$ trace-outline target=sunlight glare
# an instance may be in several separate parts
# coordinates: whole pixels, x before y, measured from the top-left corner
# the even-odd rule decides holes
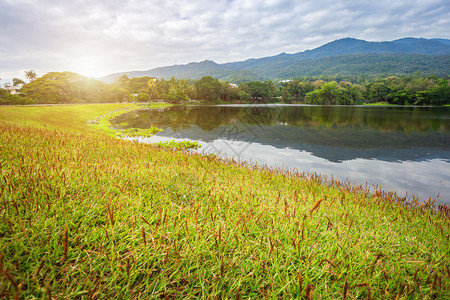
[[[102,75],[103,74],[101,66],[101,59],[97,57],[91,56],[89,57],[82,57],[77,60],[75,68],[74,67],[75,72],[81,75],[89,77],[97,77]]]

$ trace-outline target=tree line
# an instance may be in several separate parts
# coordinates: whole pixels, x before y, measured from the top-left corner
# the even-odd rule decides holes
[[[12,87],[5,85],[5,89],[0,89],[0,104],[71,103],[149,102],[158,100],[173,103],[183,103],[193,100],[199,100],[209,103],[225,102],[230,103],[270,103],[274,102],[315,104],[326,105],[346,105],[383,102],[392,104],[409,105],[441,105],[450,104],[450,89],[447,78],[441,78],[434,76],[423,77],[419,72],[409,76],[379,78],[355,76],[333,76],[305,77],[275,82],[270,80],[245,82],[239,85],[221,81],[210,76],[205,76],[198,80],[189,80],[172,78],[168,80],[151,77],[140,77],[128,78],[125,74],[110,84],[71,72],[51,72],[39,78],[33,70],[26,72],[25,76],[31,82],[27,83],[14,77]],[[19,92],[12,93],[12,89]]]

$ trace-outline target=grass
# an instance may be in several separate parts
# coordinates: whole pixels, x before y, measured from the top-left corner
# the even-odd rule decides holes
[[[113,111],[128,109],[135,109],[140,106],[132,103],[121,103],[117,104],[102,104],[80,105],[30,106],[13,106],[0,108],[0,121],[11,123],[21,126],[56,129],[66,131],[77,132],[81,132],[86,129],[86,122],[101,116],[109,114]],[[104,132],[107,126],[98,128],[100,132]]]
[[[161,141],[156,144],[157,146],[181,150],[182,149],[186,150],[189,149],[197,149],[201,147],[201,146],[198,142],[194,141],[186,140],[180,141],[170,140],[168,141]]]
[[[379,192],[370,197],[363,188],[346,185],[336,181],[325,183],[319,175],[260,168],[201,155],[118,139],[85,123],[110,111],[133,106],[132,105],[100,105],[33,107],[0,107],[0,298],[48,299],[53,298],[114,299],[179,298],[259,298],[346,299],[446,299],[450,298],[449,225],[449,210],[445,206],[434,210],[431,202],[421,205],[414,203],[407,204],[387,193]]]
[[[148,105],[139,105],[133,104],[132,106],[128,105],[124,107],[120,107],[112,111],[107,111],[107,113],[101,116],[97,116],[93,119],[87,121],[90,126],[91,124],[94,128],[102,130],[105,133],[113,137],[150,137],[157,133],[163,130],[158,128],[152,127],[147,129],[133,128],[124,129],[120,130],[116,130],[111,128],[111,120],[116,117],[127,112],[129,112]],[[149,105],[153,108],[162,108],[167,107],[172,105],[165,103],[154,103]]]
[[[162,129],[154,127],[151,127],[147,129],[134,128],[130,128],[118,131],[118,135],[120,137],[150,137],[159,132],[163,131]]]
[[[364,103],[364,105],[373,106],[397,106],[399,105],[389,103],[387,102],[378,102],[374,103]]]

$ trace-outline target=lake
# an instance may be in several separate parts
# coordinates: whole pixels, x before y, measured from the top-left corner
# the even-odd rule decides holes
[[[297,169],[301,172],[315,173],[343,181],[370,187],[379,187],[387,191],[395,191],[400,196],[412,197],[416,196],[422,201],[431,198],[442,204],[450,204],[450,107],[349,106],[283,105],[279,104],[245,105],[190,106],[177,106],[164,109],[143,109],[125,114],[116,118],[112,122],[115,129],[160,127],[165,130],[150,138],[138,138],[142,141],[152,143],[165,140],[179,140],[188,139],[199,142],[202,146],[199,152],[214,153],[221,156],[244,160],[261,165],[291,169]]]

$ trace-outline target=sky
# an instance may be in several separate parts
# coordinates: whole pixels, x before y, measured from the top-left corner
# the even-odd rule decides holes
[[[0,85],[14,77],[25,79],[24,72],[33,69],[39,77],[53,71],[70,71],[91,77],[102,77],[116,72],[148,70],[157,67],[207,60],[223,63],[275,55],[283,52],[294,53],[312,49],[337,39],[349,37],[373,41],[388,41],[405,37],[450,38],[450,1],[446,0],[301,0],[152,0],[145,1],[137,0],[0,0]]]

